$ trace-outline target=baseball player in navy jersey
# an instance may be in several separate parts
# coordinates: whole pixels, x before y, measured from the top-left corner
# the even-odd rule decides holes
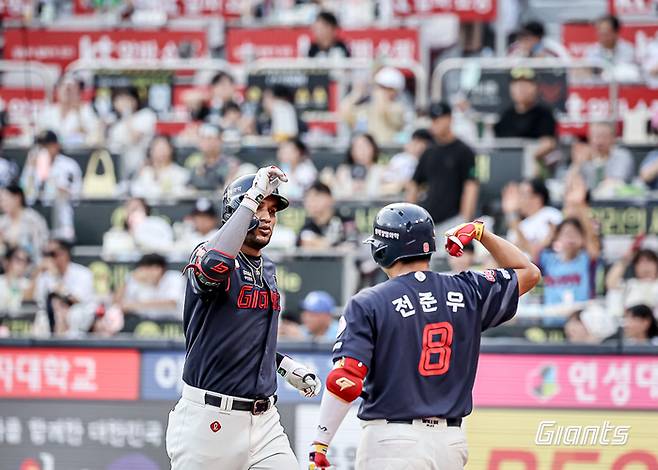
[[[353,401],[359,396],[364,397],[358,412],[363,430],[355,465],[356,470],[463,470],[468,454],[464,432],[461,428],[462,418],[472,412],[472,392],[478,360],[481,332],[507,321],[515,314],[519,296],[533,288],[540,279],[539,269],[515,246],[490,232],[478,221],[458,226],[447,233],[446,249],[453,256],[460,256],[464,247],[474,239],[479,240],[502,268],[481,273],[467,271],[456,275],[445,275],[429,271],[430,256],[435,250],[434,223],[426,210],[413,204],[399,203],[386,206],[376,216],[373,235],[365,241],[370,244],[372,256],[390,278],[386,282],[360,292],[349,301],[339,326],[339,332],[333,351],[334,367],[327,377],[316,436],[310,454],[310,470],[328,469],[327,449]]]
[[[276,352],[277,326],[280,309],[280,296],[276,284],[275,265],[260,251],[268,244],[276,223],[277,212],[288,207],[288,201],[278,193],[277,187],[288,178],[276,167],[261,168],[255,175],[243,176],[229,185],[223,194],[222,226],[212,238],[195,249],[186,268],[187,278],[183,319],[187,351],[183,374],[183,395],[170,413],[166,437],[166,446],[173,470],[290,470],[299,466],[284,433],[275,404],[276,376],[277,372],[305,396],[316,396],[320,390],[320,382],[310,370],[288,357]]]

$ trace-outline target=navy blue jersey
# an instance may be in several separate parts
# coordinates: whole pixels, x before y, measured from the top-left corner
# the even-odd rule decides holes
[[[472,412],[472,391],[478,362],[481,332],[505,322],[514,316],[518,302],[518,284],[516,273],[509,268],[482,272],[463,272],[457,275],[447,275],[431,272],[416,272],[397,277],[361,292],[351,299],[346,308],[334,349],[334,361],[348,356],[362,362],[369,368],[364,383],[365,396],[358,414],[361,419],[412,419],[428,417],[460,418]]]
[[[235,267],[230,275],[229,282],[212,289],[200,283],[192,270],[188,271],[183,317],[187,354],[182,378],[188,385],[215,392],[245,398],[261,398],[273,395],[276,389],[276,352],[278,317],[280,310],[280,296],[276,286],[275,265],[268,257],[254,258],[240,253],[235,260]]]

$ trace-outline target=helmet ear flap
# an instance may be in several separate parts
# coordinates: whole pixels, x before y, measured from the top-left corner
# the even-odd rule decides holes
[[[372,255],[375,261],[379,264],[383,261],[386,255],[386,251],[387,247],[386,245],[383,245],[377,248],[378,249],[373,250]]]

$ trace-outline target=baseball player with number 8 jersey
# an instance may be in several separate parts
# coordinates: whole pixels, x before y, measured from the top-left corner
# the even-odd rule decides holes
[[[354,400],[363,397],[358,413],[363,430],[355,465],[356,470],[455,470],[464,468],[468,455],[461,419],[472,412],[472,390],[476,373],[482,331],[496,326],[514,317],[519,297],[534,287],[540,280],[540,270],[515,246],[486,230],[483,223],[478,221],[460,225],[447,233],[446,249],[451,256],[461,256],[465,245],[477,239],[489,251],[500,268],[481,273],[468,271],[451,276],[429,271],[430,256],[435,250],[434,224],[426,210],[413,204],[399,203],[386,206],[377,215],[372,236],[365,241],[371,245],[372,256],[390,278],[376,287],[363,290],[350,300],[340,321],[339,332],[333,351],[334,367],[327,377],[317,431],[309,457],[311,470],[323,470],[330,467],[327,451],[332,439]]]

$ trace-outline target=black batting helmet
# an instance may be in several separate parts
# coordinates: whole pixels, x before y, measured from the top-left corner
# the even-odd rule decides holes
[[[225,189],[223,195],[221,217],[222,223],[225,223],[237,209],[248,190],[252,187],[256,174],[249,174],[238,178],[228,185]],[[289,200],[280,194],[276,188],[273,193],[268,197],[275,197],[278,202],[277,211],[285,210],[289,205]],[[254,217],[248,229],[252,230],[258,227],[258,219]]]
[[[373,235],[363,242],[371,245],[371,253],[376,263],[385,268],[389,267],[398,260],[415,256],[428,255],[436,251],[436,244],[434,232],[434,223],[429,213],[423,208],[414,204],[406,203],[396,203],[385,206],[378,212],[373,225]]]

